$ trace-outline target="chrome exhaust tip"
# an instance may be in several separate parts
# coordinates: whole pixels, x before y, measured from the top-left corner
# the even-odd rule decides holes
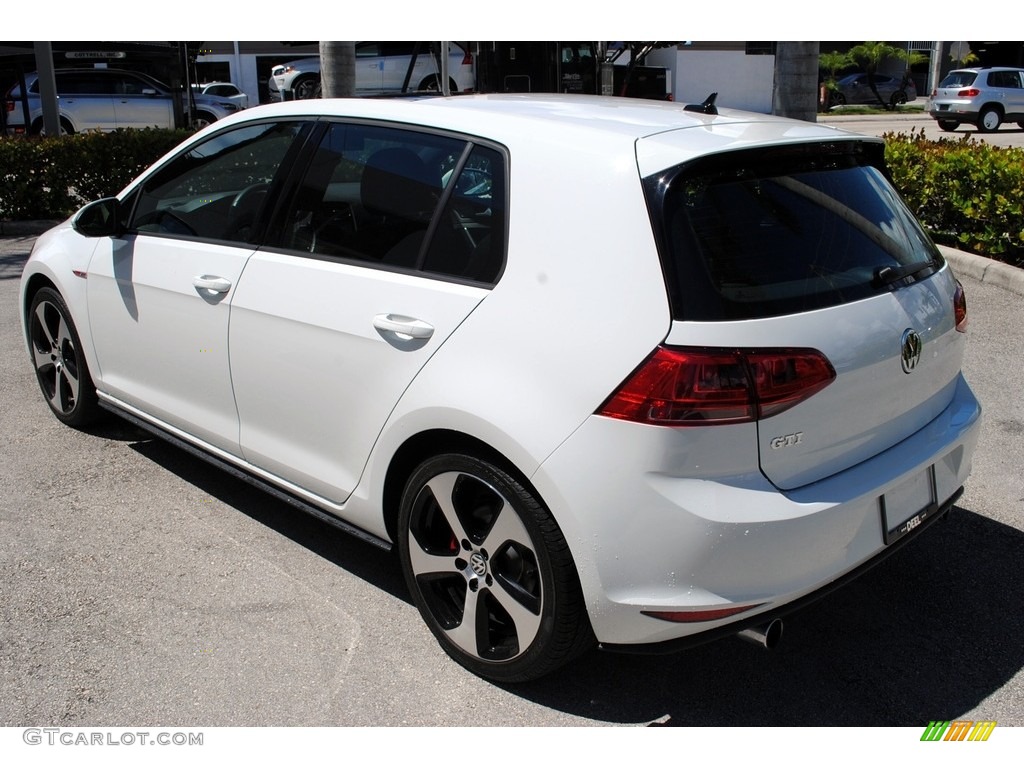
[[[748,628],[738,633],[739,637],[750,642],[757,644],[766,649],[772,649],[776,647],[781,639],[783,630],[783,624],[782,620],[776,618],[765,624]]]

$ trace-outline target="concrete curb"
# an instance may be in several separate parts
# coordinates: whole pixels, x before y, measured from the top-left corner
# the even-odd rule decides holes
[[[1003,288],[1024,297],[1024,270],[985,257],[963,252],[940,244],[939,249],[952,266],[955,273],[986,283]]]
[[[38,236],[61,222],[58,220],[30,220],[28,221],[0,221],[0,237],[11,237]]]

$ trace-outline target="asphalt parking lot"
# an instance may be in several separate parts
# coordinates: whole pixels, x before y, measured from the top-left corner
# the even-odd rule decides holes
[[[394,556],[347,537],[115,419],[87,433],[68,429],[51,417],[38,392],[16,317],[18,280],[33,237],[0,238],[0,578],[0,726],[407,726],[558,726],[667,724],[685,726],[916,726],[943,719],[994,720],[1001,726],[1024,726],[1024,575],[1019,564],[1024,545],[1024,404],[1020,397],[1024,360],[1024,297],[1019,273],[969,259],[953,262],[967,289],[970,323],[966,372],[985,408],[985,422],[971,480],[953,515],[865,577],[787,620],[782,644],[772,653],[732,638],[667,658],[620,656],[595,651],[550,678],[522,686],[498,688],[453,665],[435,644],[409,600]]]

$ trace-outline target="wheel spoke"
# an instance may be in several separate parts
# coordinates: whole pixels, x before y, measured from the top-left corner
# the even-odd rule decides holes
[[[530,537],[525,527],[513,508],[503,499],[503,504],[486,536],[482,546],[493,554],[504,544],[511,542],[519,544],[532,551],[533,547]]]
[[[40,375],[44,375],[44,371],[47,371],[54,366],[53,354],[52,349],[40,350],[37,344],[33,343],[32,348],[35,365],[37,371]]]
[[[66,364],[59,369],[57,380],[57,395],[63,412],[67,412],[71,410],[78,398],[79,386],[79,381],[73,369],[70,365]]]
[[[415,538],[410,536],[410,558],[413,570],[418,576],[433,574],[459,572],[455,565],[455,556],[436,555],[428,553],[416,542]]]
[[[482,593],[467,591],[462,618],[459,625],[446,632],[453,642],[473,655],[479,656],[486,642],[486,628],[487,614],[486,607],[481,605]]]
[[[520,602],[520,598],[513,593],[506,590],[505,586],[499,578],[491,587],[491,594],[509,614],[515,626],[519,648],[528,648],[539,631],[541,623],[541,617],[539,613],[535,614]]]
[[[469,538],[459,518],[453,502],[453,492],[459,473],[446,473],[433,478],[425,485],[430,491],[439,509],[452,531],[457,541],[461,542]]]
[[[35,311],[36,317],[40,330],[52,349],[56,350],[58,347],[57,341],[51,331],[50,324],[47,314],[50,305],[44,302],[39,304]]]

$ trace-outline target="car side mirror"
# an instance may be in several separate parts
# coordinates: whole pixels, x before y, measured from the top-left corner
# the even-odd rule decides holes
[[[79,210],[72,220],[72,225],[75,230],[86,237],[98,237],[117,236],[123,233],[122,227],[119,218],[119,201],[114,197],[100,199],[88,204]]]

